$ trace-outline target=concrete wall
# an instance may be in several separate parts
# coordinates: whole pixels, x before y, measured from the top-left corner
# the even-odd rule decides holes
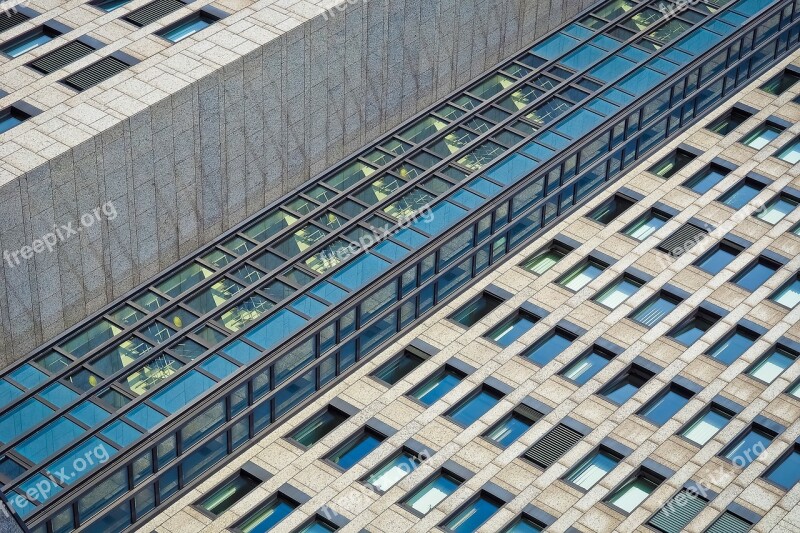
[[[274,200],[480,74],[592,3],[588,0],[501,0],[493,3],[470,0],[368,0],[311,19],[237,58],[235,41],[229,48],[232,59],[221,68],[17,178],[0,177],[0,226],[0,250],[15,252],[63,224],[82,229],[47,252],[37,253],[24,261],[4,260],[0,272],[0,362],[9,363],[153,276]],[[80,216],[112,201],[117,216],[112,220],[102,215],[91,227],[82,227]]]

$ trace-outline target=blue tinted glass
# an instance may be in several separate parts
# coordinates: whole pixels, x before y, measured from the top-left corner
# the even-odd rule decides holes
[[[540,136],[536,139],[540,142],[544,144],[552,147],[556,149],[561,149],[565,148],[573,142],[571,140],[558,134],[552,131],[548,130],[539,135]]]
[[[746,205],[759,193],[760,189],[753,186],[747,182],[741,182],[732,189],[721,196],[719,200],[724,204],[734,209],[740,209]]]
[[[211,21],[203,18],[197,18],[179,25],[162,34],[163,37],[173,42],[178,42],[193,34],[198,32],[207,27],[211,24]]]
[[[446,526],[449,530],[459,533],[474,532],[496,512],[500,508],[500,504],[493,499],[489,499],[482,496],[467,506],[451,519],[447,522]]]
[[[41,421],[53,412],[52,410],[40,401],[33,399],[28,399],[9,412],[0,417],[0,442],[7,443]]]
[[[623,404],[635,394],[639,389],[638,385],[627,380],[624,380],[610,387],[607,391],[603,392],[603,395],[607,398],[619,404]]]
[[[108,417],[109,413],[95,404],[89,401],[85,401],[72,409],[69,413],[78,420],[90,427],[94,427]]]
[[[21,395],[23,393],[19,389],[11,384],[4,380],[0,380],[0,408],[5,405],[15,398]]]
[[[15,126],[23,122],[24,121],[20,118],[7,112],[5,114],[0,111],[0,133],[2,133],[9,130]]]
[[[526,518],[522,517],[512,525],[503,531],[503,533],[541,533],[543,530],[533,522]]]
[[[306,295],[303,295],[292,302],[292,307],[298,311],[313,318],[320,315],[327,310],[327,306],[317,300]]]
[[[696,264],[701,269],[712,274],[716,274],[723,270],[738,254],[738,251],[723,245],[717,247],[702,257],[700,259]]]
[[[660,296],[646,304],[632,315],[633,320],[647,327],[651,327],[659,322],[678,305],[670,299]]]
[[[411,392],[411,396],[415,398],[425,405],[431,405],[440,399],[454,388],[462,380],[461,376],[449,369],[447,369],[431,378]]]
[[[99,8],[107,12],[112,11],[130,2],[132,0],[109,0],[98,5]]]
[[[380,445],[381,441],[374,435],[370,432],[364,432],[353,441],[347,444],[329,456],[329,460],[346,470],[350,468]]]
[[[371,254],[364,254],[344,267],[334,273],[331,277],[332,280],[348,288],[353,290],[362,288],[365,284],[386,271],[388,267],[389,263]],[[415,225],[420,222],[419,220]]]
[[[117,420],[101,431],[102,435],[103,435],[121,447],[127,446],[141,436],[140,432],[124,422]]]
[[[377,253],[394,261],[398,261],[410,253],[408,250],[393,242],[389,241],[383,241],[372,248]],[[377,275],[379,272],[374,275]]]
[[[485,202],[485,199],[478,196],[471,192],[464,189],[462,189],[452,194],[450,198],[454,201],[471,209],[477,208]]]
[[[691,178],[683,185],[699,194],[703,194],[711,189],[727,175],[714,169],[709,168],[703,171],[699,174]]]
[[[572,138],[578,138],[587,131],[593,129],[603,122],[603,117],[586,109],[582,109],[573,113],[556,125],[554,129],[559,132]]]
[[[393,235],[395,239],[413,248],[417,248],[423,245],[429,239],[419,233],[407,228],[406,228]],[[337,302],[340,300],[328,300],[333,302]]]
[[[17,57],[52,40],[52,37],[40,31],[40,33],[13,44],[3,49],[4,53],[13,58]]]
[[[499,396],[485,389],[483,389],[458,406],[447,415],[464,426],[469,426],[492,408],[499,400]]]
[[[730,364],[743,354],[744,352],[752,346],[757,337],[753,335],[738,330],[724,339],[712,348],[708,355],[719,360],[725,364]]]
[[[560,63],[574,70],[578,71],[583,70],[598,60],[604,57],[608,53],[605,51],[589,44],[586,44],[581,46],[573,52],[566,56]]]
[[[332,532],[336,531],[336,529],[322,522],[321,523],[318,519],[309,524],[299,531],[299,533],[323,533]]]
[[[692,55],[696,55],[703,51],[713,48],[724,37],[703,28],[699,28],[687,36],[679,41],[675,46],[683,51]]]
[[[35,463],[38,463],[72,441],[84,432],[83,428],[71,421],[65,418],[60,418],[44,427],[33,436],[25,440],[14,448],[19,454]]]
[[[607,365],[608,359],[597,352],[593,351],[588,354],[578,359],[563,372],[563,376],[582,386]]]
[[[490,179],[508,185],[518,181],[537,167],[538,163],[520,154],[515,153],[500,162],[485,173]],[[542,146],[545,154],[547,149]]]
[[[457,489],[459,484],[456,480],[444,474],[440,474],[436,478],[414,493],[406,502],[409,506],[420,513],[425,514]]]
[[[555,59],[577,46],[581,41],[560,33],[553,36],[547,39],[541,43],[533,47],[530,51],[535,54],[549,60]]]
[[[619,56],[613,56],[589,71],[590,75],[606,83],[610,83],[617,79],[632,69],[637,64]]]
[[[464,209],[447,201],[442,201],[430,209],[428,220],[423,219],[415,221],[412,225],[412,227],[425,233],[431,235],[437,235],[445,230],[454,224],[463,217],[466,212]]]
[[[55,383],[45,389],[40,394],[40,396],[52,404],[59,406],[67,403],[78,396],[77,393],[60,383]]]
[[[697,341],[715,322],[702,316],[697,315],[670,333],[671,337],[685,345],[690,345]]]
[[[282,309],[269,317],[257,326],[246,333],[244,337],[265,349],[270,349],[275,347],[286,338],[290,336],[306,323],[305,319],[287,309]],[[364,257],[375,257],[366,255]]]
[[[646,407],[641,414],[656,424],[661,425],[665,423],[687,403],[689,399],[681,394],[674,390],[668,390],[668,391]]]
[[[241,341],[235,341],[222,349],[224,352],[236,360],[243,364],[245,364],[259,357],[261,352],[249,345]]]
[[[745,467],[754,461],[769,445],[772,441],[773,437],[751,427],[729,450],[725,451],[725,457],[732,461],[740,467]]]
[[[20,384],[27,388],[32,388],[34,387],[46,379],[46,375],[39,370],[28,364],[26,364],[10,373],[10,377]]]
[[[309,292],[324,299],[325,300],[332,303],[338,303],[346,297],[348,293],[342,289],[328,282],[322,282],[313,287]],[[409,232],[411,230],[403,230]]]
[[[152,408],[144,404],[140,404],[129,411],[127,417],[132,421],[143,428],[150,429],[166,417]]]
[[[521,417],[517,413],[513,413],[493,428],[486,434],[487,438],[503,446],[507,446],[511,444],[531,427],[532,422],[526,418]]]
[[[733,278],[734,283],[750,291],[755,291],[774,274],[776,270],[771,263],[767,263],[761,260],[759,260],[739,275]]]
[[[648,68],[641,68],[619,83],[618,87],[632,94],[642,94],[659,85],[666,77],[665,75]]]
[[[173,413],[180,409],[212,387],[215,383],[212,379],[205,376],[194,370],[191,370],[186,373],[157,392],[151,398],[151,402],[169,413]]]
[[[536,321],[534,317],[521,312],[519,312],[512,318],[506,320],[491,330],[485,336],[491,339],[501,346],[506,347],[518,339],[522,335],[531,329],[535,325]]]
[[[545,366],[563,351],[571,345],[572,339],[558,332],[556,332],[542,341],[537,343],[522,355],[536,364],[540,366]]]
[[[200,364],[200,367],[220,379],[222,379],[239,369],[236,365],[218,355],[213,355],[205,361]]]
[[[66,483],[72,483],[95,469],[109,458],[117,453],[116,449],[94,436],[62,456],[47,467],[48,472],[65,472],[67,478]],[[86,468],[80,469],[75,468],[75,460],[78,458],[85,460]]]
[[[265,533],[272,530],[278,523],[286,517],[294,510],[295,506],[286,501],[282,498],[277,498],[262,509],[255,511],[250,518],[245,520],[238,528],[244,533]]]
[[[749,17],[753,16],[759,11],[764,8],[771,3],[761,0],[741,0],[732,6],[731,9]]]
[[[593,31],[585,27],[572,23],[564,28],[562,31],[563,33],[575,38],[583,40],[591,37],[594,33]]]
[[[800,452],[795,449],[789,455],[785,457],[770,470],[766,477],[768,479],[774,483],[788,490],[794,487],[800,480]]]
[[[63,489],[41,474],[37,474],[19,485],[20,489],[24,491],[33,490],[32,494],[37,494],[36,499],[45,500],[58,493]],[[46,487],[46,491],[42,490]]]

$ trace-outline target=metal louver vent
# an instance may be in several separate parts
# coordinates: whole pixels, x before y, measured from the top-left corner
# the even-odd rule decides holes
[[[703,240],[708,233],[706,230],[692,224],[686,224],[661,242],[657,249],[677,257],[690,250],[697,244]]]
[[[69,76],[62,81],[67,85],[79,91],[85,90],[127,69],[129,65],[113,57],[105,57],[99,61]]]
[[[156,0],[126,15],[124,19],[140,27],[147,25],[185,6],[184,3],[178,0]]]
[[[30,19],[28,16],[22,13],[18,12],[12,12],[4,13],[0,12],[0,32],[6,31]]]
[[[708,502],[699,497],[695,493],[683,490],[672,498],[652,517],[648,523],[651,526],[666,533],[681,533],[688,524],[706,507]]]
[[[515,412],[521,416],[530,420],[535,423],[542,417],[542,413],[526,405],[522,404],[515,409]]]
[[[582,434],[562,424],[558,424],[530,448],[525,453],[525,458],[546,470],[583,438]]]
[[[726,510],[706,531],[706,533],[746,533],[750,531],[753,525]]]
[[[52,73],[77,60],[91,53],[95,49],[79,41],[73,41],[29,63],[29,66],[43,73],[48,74]]]

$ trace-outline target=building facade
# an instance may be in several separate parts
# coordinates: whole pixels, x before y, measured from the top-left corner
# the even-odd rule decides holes
[[[783,1],[700,2],[670,6],[627,0],[610,0],[591,7],[306,184],[6,369],[0,382],[5,402],[0,413],[3,493],[32,531],[162,531],[417,530],[616,531],[655,528],[662,531],[796,530],[797,408],[795,313],[798,292],[796,171],[799,68],[793,66],[800,28],[799,3]]]

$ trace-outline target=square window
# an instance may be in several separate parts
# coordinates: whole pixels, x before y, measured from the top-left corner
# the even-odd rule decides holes
[[[629,480],[609,496],[607,502],[625,513],[630,513],[638,507],[656,489],[659,484],[651,477],[640,473]]]
[[[566,474],[564,479],[577,486],[587,491],[597,484],[604,476],[614,469],[621,459],[618,455],[603,448],[600,448],[587,457]]]
[[[661,321],[664,317],[677,307],[682,300],[662,291],[661,293],[644,304],[629,317],[636,322],[646,327],[651,328]]]
[[[683,186],[701,195],[709,191],[717,184],[728,175],[729,171],[716,165],[711,165],[693,176],[683,183]]]
[[[751,292],[756,290],[774,274],[780,266],[776,263],[763,257],[759,257],[758,259],[749,265],[732,279],[733,283]]]
[[[735,107],[733,107],[725,114],[707,126],[707,129],[713,132],[723,136],[730,133],[752,116],[750,113]]]
[[[608,224],[633,205],[634,201],[619,195],[615,195],[587,214],[589,218],[601,224]]]
[[[719,320],[718,316],[708,312],[701,310],[693,314],[689,319],[685,320],[671,331],[667,334],[673,339],[687,346],[689,346],[695,342]]]
[[[760,183],[747,178],[739,183],[719,197],[719,201],[725,205],[734,209],[740,209],[749,203],[765,186]]]
[[[770,224],[775,225],[796,208],[798,204],[796,200],[784,195],[779,195],[767,203],[764,207],[755,213],[755,217]]]
[[[503,347],[507,347],[532,328],[539,319],[535,316],[522,310],[519,310],[511,316],[490,330],[484,337],[488,338]]]
[[[788,368],[792,365],[797,355],[779,347],[776,347],[768,354],[759,359],[746,373],[752,377],[769,384],[773,382]]]
[[[776,155],[779,159],[787,162],[792,165],[797,164],[800,160],[800,138],[796,138],[782,148],[780,150]]]
[[[784,128],[772,123],[766,122],[758,127],[740,140],[741,143],[754,149],[759,150],[767,146],[770,142],[778,137],[784,130]]]
[[[503,396],[500,392],[483,385],[478,391],[474,392],[468,397],[446,413],[447,417],[465,427],[469,426],[476,421],[498,403]]]
[[[520,354],[539,366],[544,366],[551,361],[570,346],[576,337],[572,334],[565,331],[557,327],[548,334],[536,342],[529,348]]]
[[[733,413],[714,405],[712,405],[693,420],[681,433],[682,436],[702,447],[711,440],[733,417]]]
[[[445,471],[440,471],[435,477],[413,492],[404,503],[406,505],[420,514],[425,515],[429,512],[457,489],[463,481]]]
[[[783,93],[789,89],[799,81],[800,81],[800,75],[794,72],[785,69],[784,71],[775,76],[760,87],[761,90],[770,94],[777,96]]]
[[[794,276],[790,281],[785,284],[774,294],[769,298],[773,301],[791,309],[795,307],[800,301],[800,278]]]
[[[412,390],[409,395],[425,405],[430,406],[452,390],[459,383],[463,380],[464,374],[446,365],[443,370],[437,372],[432,376]]]
[[[503,447],[507,447],[534,425],[534,420],[515,409],[514,411],[505,417],[488,431],[484,435],[485,438]]]
[[[336,465],[346,471],[357,463],[378,447],[386,437],[367,427],[366,427],[336,449],[325,458]]]
[[[639,241],[643,241],[652,234],[665,225],[670,218],[669,216],[658,211],[651,209],[626,227],[623,231],[624,234]]]
[[[742,250],[740,247],[729,244],[723,241],[702,256],[693,264],[697,267],[713,275],[715,275],[722,271]]]
[[[202,11],[200,11],[172,25],[156,34],[165,39],[174,43],[179,42],[200,31],[208,27],[220,19]]]
[[[560,278],[556,283],[570,290],[577,292],[601,274],[607,266],[590,258],[572,269]]]
[[[598,394],[613,402],[621,405],[631,398],[654,374],[646,369],[634,364],[601,389]]]
[[[557,246],[551,246],[546,250],[538,253],[521,263],[520,267],[534,274],[542,275],[560,261],[569,251]]]
[[[372,374],[372,375],[389,385],[394,385],[425,361],[424,359],[408,350],[404,350],[403,353],[386,363]]]
[[[384,492],[388,490],[409,474],[415,470],[419,463],[418,457],[413,453],[403,448],[399,454],[385,462],[363,480],[380,492]]]
[[[739,467],[744,468],[750,464],[769,446],[776,436],[775,434],[758,426],[753,425],[749,428],[730,445],[723,452],[723,456]]]
[[[343,422],[349,417],[346,414],[328,405],[325,410],[310,419],[289,435],[291,439],[307,447],[311,447]]]
[[[661,426],[671,419],[674,414],[675,414],[686,405],[693,395],[690,391],[672,384],[666,390],[662,392],[654,399],[649,402],[639,411],[639,415],[649,420],[657,426]]]
[[[215,516],[219,516],[249,493],[263,481],[243,470],[240,470],[234,477],[223,484],[199,501],[197,505],[207,512]]]
[[[765,476],[768,480],[788,491],[794,487],[800,480],[800,450],[796,444],[787,454],[768,470]]]
[[[613,358],[613,354],[600,349],[595,346],[589,351],[578,358],[561,373],[563,377],[572,381],[581,386],[586,383],[608,364],[608,361]]]
[[[711,348],[707,354],[711,357],[717,359],[723,363],[729,365],[738,358],[748,349],[752,346],[758,338],[758,335],[740,327],[736,329],[725,337]]]
[[[627,275],[622,277],[600,292],[594,297],[594,301],[610,309],[615,309],[638,290],[642,286],[641,282]]]
[[[501,304],[503,300],[485,292],[477,298],[468,303],[451,315],[449,318],[468,328],[475,324]]]
[[[650,172],[662,178],[667,179],[671,177],[696,158],[696,156],[686,151],[678,149],[676,150],[648,170]]]
[[[453,516],[443,524],[444,528],[455,533],[471,533],[477,531],[481,525],[487,521],[503,505],[502,501],[482,491],[481,494],[464,506]]]

